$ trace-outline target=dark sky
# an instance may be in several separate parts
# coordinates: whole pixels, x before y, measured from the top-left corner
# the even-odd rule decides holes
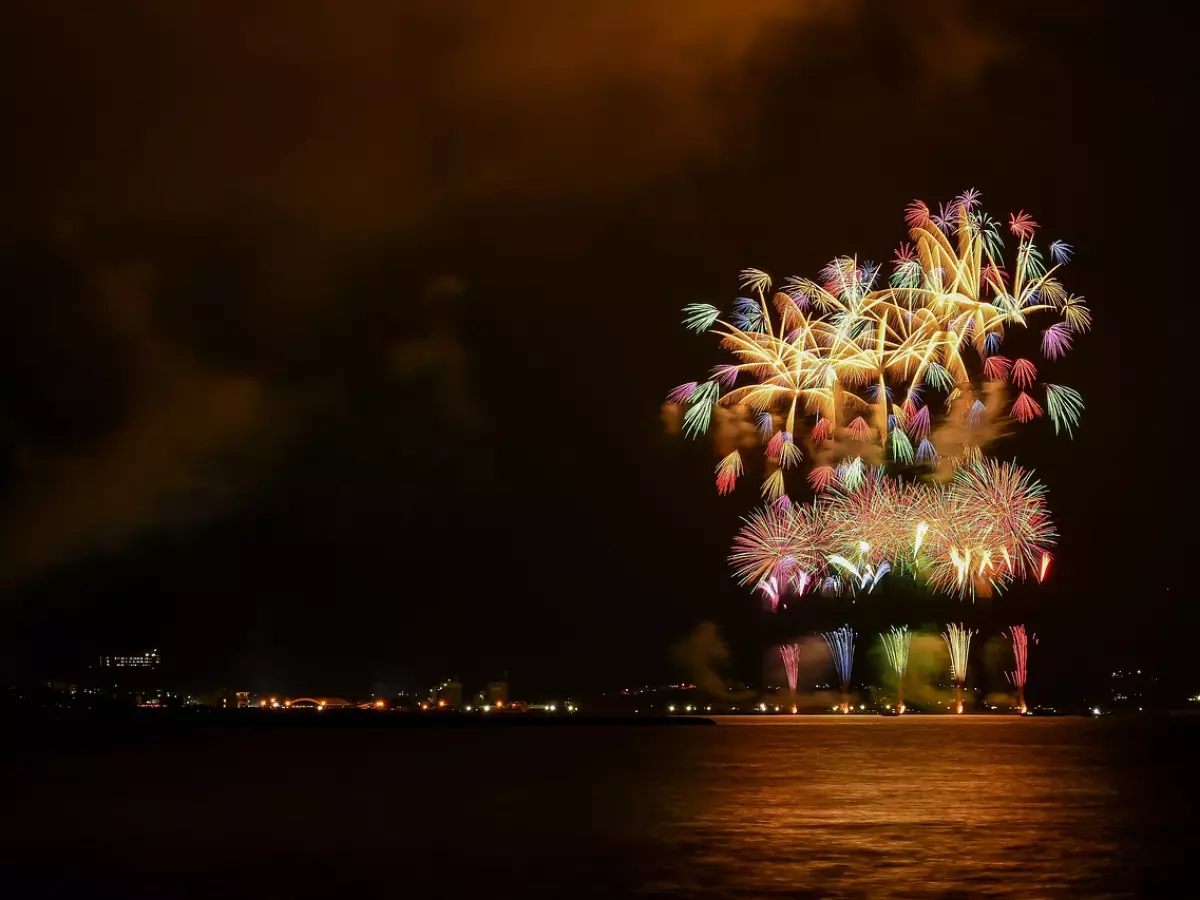
[[[192,680],[277,690],[385,691],[452,673],[477,681],[507,669],[526,692],[672,678],[671,646],[704,620],[717,622],[749,678],[767,641],[845,614],[819,605],[771,623],[728,578],[724,554],[754,492],[715,497],[712,447],[665,435],[659,406],[667,389],[718,362],[715,345],[680,328],[679,308],[696,300],[728,305],[743,266],[808,276],[839,252],[884,260],[903,237],[902,207],[915,196],[935,203],[974,185],[995,217],[1023,208],[1078,251],[1067,286],[1090,299],[1097,324],[1061,368],[1089,403],[1077,440],[1053,440],[1042,422],[995,449],[1035,466],[1048,484],[1063,540],[1052,583],[967,612],[992,626],[1018,614],[1041,632],[1055,672],[1080,675],[1122,653],[1161,659],[1188,646],[1198,617],[1190,572],[1194,400],[1184,375],[1192,201],[1191,47],[1168,5],[1097,2],[795,2],[363,3],[83,4],[39,0],[4,4],[0,60],[6,114],[4,239],[0,248],[0,543],[5,665],[14,671],[67,669],[103,651],[156,646]],[[960,616],[952,601],[906,600],[899,585],[889,595],[913,622]]]

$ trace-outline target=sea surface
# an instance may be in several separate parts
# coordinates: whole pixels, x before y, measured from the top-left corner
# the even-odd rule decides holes
[[[17,896],[206,898],[497,897],[911,898],[1199,897],[1200,718],[1184,716],[1037,719],[909,716],[900,719],[826,716],[722,719],[716,727],[617,726],[409,728],[187,728],[90,731],[80,724],[31,738],[9,736],[3,754],[5,789],[0,814],[0,869]]]

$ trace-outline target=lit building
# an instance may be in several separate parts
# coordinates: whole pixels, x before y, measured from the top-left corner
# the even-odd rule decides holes
[[[438,708],[461,709],[463,705],[463,695],[462,684],[457,681],[448,681],[439,684],[435,690],[435,698]]]
[[[141,656],[105,656],[100,659],[101,668],[122,667],[147,668],[156,668],[160,665],[161,659],[157,650],[151,650]]]
[[[487,684],[487,700],[489,706],[507,706],[509,701],[509,685],[507,681],[494,681]]]
[[[1158,692],[1157,677],[1139,668],[1130,668],[1112,672],[1111,700],[1114,706],[1141,707],[1156,700]]]

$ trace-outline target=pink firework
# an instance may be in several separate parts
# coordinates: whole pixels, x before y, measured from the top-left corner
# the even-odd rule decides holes
[[[847,432],[852,439],[859,441],[865,441],[870,437],[871,431],[870,427],[860,415],[852,421],[847,427]]]
[[[743,472],[740,451],[734,450],[717,465],[715,472],[717,489],[719,494],[726,495],[734,490],[737,479]]]
[[[818,493],[827,490],[830,486],[836,482],[836,470],[830,466],[821,466],[811,470],[808,475],[808,481],[813,490]]]
[[[776,432],[768,442],[766,451],[768,458],[774,461],[778,461],[782,453],[785,436],[785,432]]]
[[[1033,419],[1043,414],[1043,409],[1029,394],[1022,392],[1014,403],[1011,410],[1011,415],[1023,423],[1027,423]]]
[[[910,435],[916,440],[922,440],[926,438],[930,431],[930,415],[928,406],[923,406],[912,415],[910,419],[911,426]]]
[[[928,205],[924,202],[920,200],[914,200],[907,207],[905,213],[905,222],[911,228],[917,228],[922,226],[930,221],[930,211]]]
[[[680,385],[670,391],[667,396],[668,403],[682,404],[687,403],[698,387],[698,382],[689,382]]]
[[[791,693],[795,695],[798,679],[798,667],[800,651],[800,645],[795,643],[779,645],[779,653],[784,665],[788,684]]]
[[[990,357],[984,362],[983,369],[984,376],[990,380],[997,381],[1006,381],[1012,368],[1012,361],[1003,356],[996,355]]]
[[[1038,227],[1038,223],[1027,213],[1023,211],[1010,215],[1009,226],[1013,235],[1023,240],[1028,240],[1032,238],[1035,232]]]
[[[1010,636],[1015,662],[1015,670],[1005,673],[1008,682],[1017,688],[1019,710],[1023,715],[1027,710],[1024,695],[1024,690],[1027,679],[1027,670],[1029,638],[1023,625],[1015,625],[1010,628]],[[1031,636],[1034,644],[1039,643],[1036,634]]]
[[[782,593],[779,575],[771,575],[764,579],[757,587],[759,591],[763,596],[766,607],[772,612],[776,611],[778,607]]]
[[[1072,346],[1072,337],[1071,326],[1065,322],[1056,322],[1043,331],[1042,346],[1043,355],[1048,359],[1053,360],[1061,358]]]
[[[1011,379],[1015,385],[1024,390],[1029,389],[1035,382],[1037,378],[1037,370],[1035,365],[1030,361],[1026,359],[1018,359],[1012,364],[1011,371]]]

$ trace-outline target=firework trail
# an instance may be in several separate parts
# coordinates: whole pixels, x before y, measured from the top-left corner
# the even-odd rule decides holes
[[[985,460],[967,463],[949,483],[914,484],[887,477],[878,469],[865,470],[854,490],[836,488],[807,504],[773,504],[748,516],[736,537],[729,562],[742,584],[755,585],[775,606],[784,590],[801,595],[813,589],[836,593],[869,592],[888,571],[923,579],[935,591],[963,598],[999,591],[1015,580],[1044,577],[1057,536],[1046,503],[1044,486],[1019,465]]]
[[[947,629],[942,635],[949,652],[951,677],[955,684],[956,698],[956,713],[963,713],[962,689],[966,674],[970,643],[973,632],[962,625],[948,624]]]
[[[785,668],[788,685],[791,693],[794,698],[797,687],[800,647],[798,643],[781,644],[778,649]]]
[[[1027,709],[1024,694],[1024,690],[1027,679],[1028,646],[1030,636],[1036,646],[1038,642],[1036,634],[1028,636],[1024,625],[1014,625],[1010,629],[1009,637],[1011,641],[1015,662],[1015,670],[1005,673],[1008,681],[1018,689],[1018,707],[1021,714],[1026,713]]]
[[[855,634],[848,624],[837,629],[821,634],[828,647],[840,682],[841,694],[841,711],[846,714],[849,709],[848,693],[853,663]]]
[[[896,709],[899,714],[903,714],[905,710],[903,695],[903,683],[907,668],[912,635],[906,626],[901,628],[893,627],[887,632],[880,634],[890,668],[894,671],[897,677],[897,704]]]
[[[792,277],[775,289],[769,275],[756,269],[743,270],[741,286],[746,295],[735,300],[729,316],[707,303],[686,306],[684,323],[691,331],[716,333],[733,360],[714,367],[705,381],[684,383],[670,392],[667,401],[683,410],[683,431],[692,438],[709,430],[717,408],[736,410],[754,421],[765,450],[763,494],[770,502],[786,494],[786,473],[800,472],[807,457],[809,485],[821,492],[839,483],[850,487],[863,466],[889,463],[906,468],[936,467],[944,475],[978,456],[983,446],[1012,422],[1024,424],[1048,414],[1055,431],[1073,435],[1083,411],[1083,399],[1075,389],[1039,380],[1038,365],[1025,355],[1000,355],[1009,331],[1028,334],[1039,320],[1051,320],[1040,332],[1040,355],[1045,363],[1059,360],[1091,326],[1091,313],[1082,298],[1068,293],[1057,276],[1073,255],[1069,245],[1056,240],[1043,250],[1034,243],[1038,224],[1024,211],[1010,216],[1007,228],[1018,244],[1012,265],[1004,265],[1002,225],[978,208],[979,193],[969,189],[935,214],[918,200],[905,211],[910,240],[897,249],[888,278],[877,264],[847,256],[833,260],[813,279]],[[744,470],[741,449],[733,449],[716,468],[717,491],[729,494]]]

